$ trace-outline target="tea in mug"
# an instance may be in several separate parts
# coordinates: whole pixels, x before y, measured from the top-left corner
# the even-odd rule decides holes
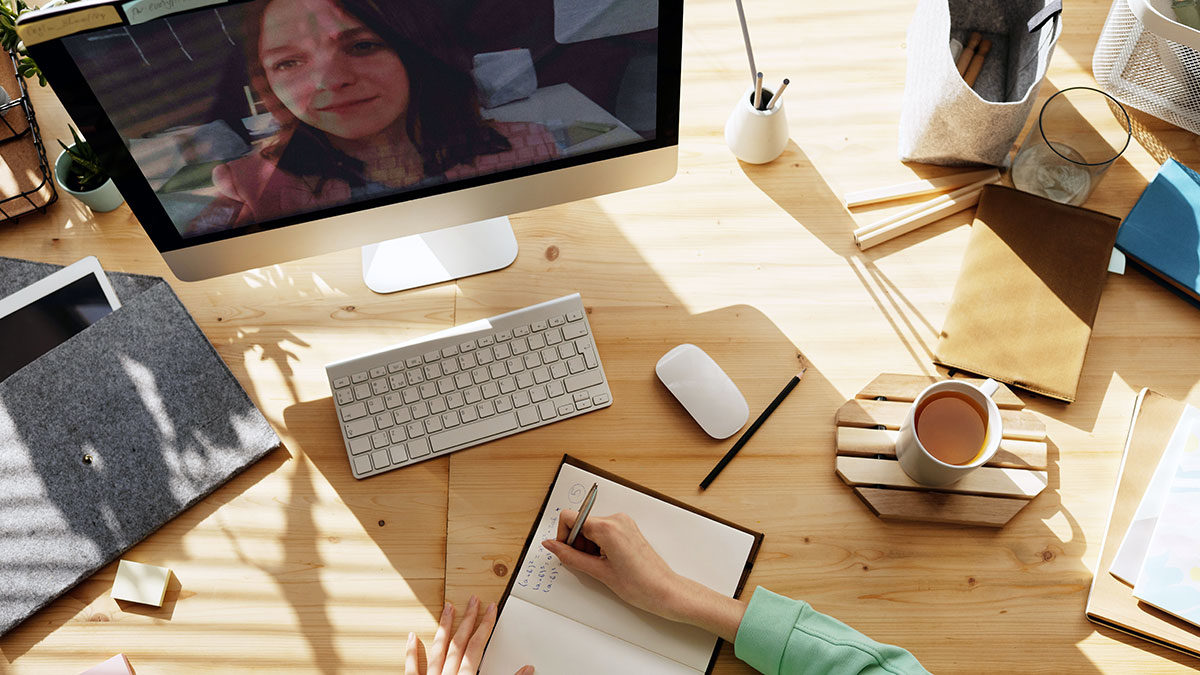
[[[915,429],[918,440],[930,455],[946,464],[967,465],[976,460],[987,444],[987,411],[981,404],[968,394],[956,391],[941,391],[931,395],[922,402],[915,414]]]

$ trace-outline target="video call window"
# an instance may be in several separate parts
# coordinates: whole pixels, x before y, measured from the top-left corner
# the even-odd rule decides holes
[[[280,218],[655,139],[658,3],[650,0],[632,12],[624,0],[439,0],[252,0],[63,39],[65,44],[181,237],[192,237],[239,228],[254,229]]]

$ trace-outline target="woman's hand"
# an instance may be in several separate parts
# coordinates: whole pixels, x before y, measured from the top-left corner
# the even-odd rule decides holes
[[[460,626],[451,639],[450,635],[455,613],[454,605],[446,602],[433,643],[428,654],[426,675],[475,675],[481,662],[483,651],[495,625],[498,610],[494,603],[490,604],[476,628],[479,611],[479,601],[472,595]],[[407,644],[405,668],[405,675],[420,675],[419,656],[424,646],[414,633],[410,632]],[[516,675],[533,675],[534,667],[527,665],[517,671]]]
[[[557,538],[542,542],[543,546],[557,557],[566,567],[592,576],[603,583],[626,603],[665,618],[698,626],[727,640],[733,641],[745,609],[744,604],[674,572],[644,537],[631,517],[622,513],[606,517],[588,516],[574,548],[566,545],[565,540],[578,515],[577,511],[565,510],[560,513]]]

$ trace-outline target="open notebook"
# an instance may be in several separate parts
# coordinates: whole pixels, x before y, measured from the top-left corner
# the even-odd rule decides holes
[[[652,675],[701,673],[711,670],[721,643],[717,637],[690,626],[668,621],[625,604],[598,581],[564,568],[539,542],[557,535],[558,514],[565,509],[578,509],[592,484],[599,485],[592,515],[603,516],[621,512],[629,514],[658,553],[676,571],[733,598],[740,593],[757,554],[763,535],[704,513],[661,494],[655,493],[566,455],[531,532],[501,604],[499,619],[483,658],[481,675],[510,675],[526,663],[534,662],[539,672],[596,675],[624,672]]]

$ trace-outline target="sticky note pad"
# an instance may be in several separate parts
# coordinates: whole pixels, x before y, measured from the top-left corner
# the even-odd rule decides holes
[[[157,606],[162,605],[171,572],[168,568],[134,562],[122,559],[119,563],[116,578],[113,585],[111,594],[114,599],[122,600]]]
[[[135,672],[127,659],[123,654],[119,654],[83,672],[79,675],[135,675]]]

